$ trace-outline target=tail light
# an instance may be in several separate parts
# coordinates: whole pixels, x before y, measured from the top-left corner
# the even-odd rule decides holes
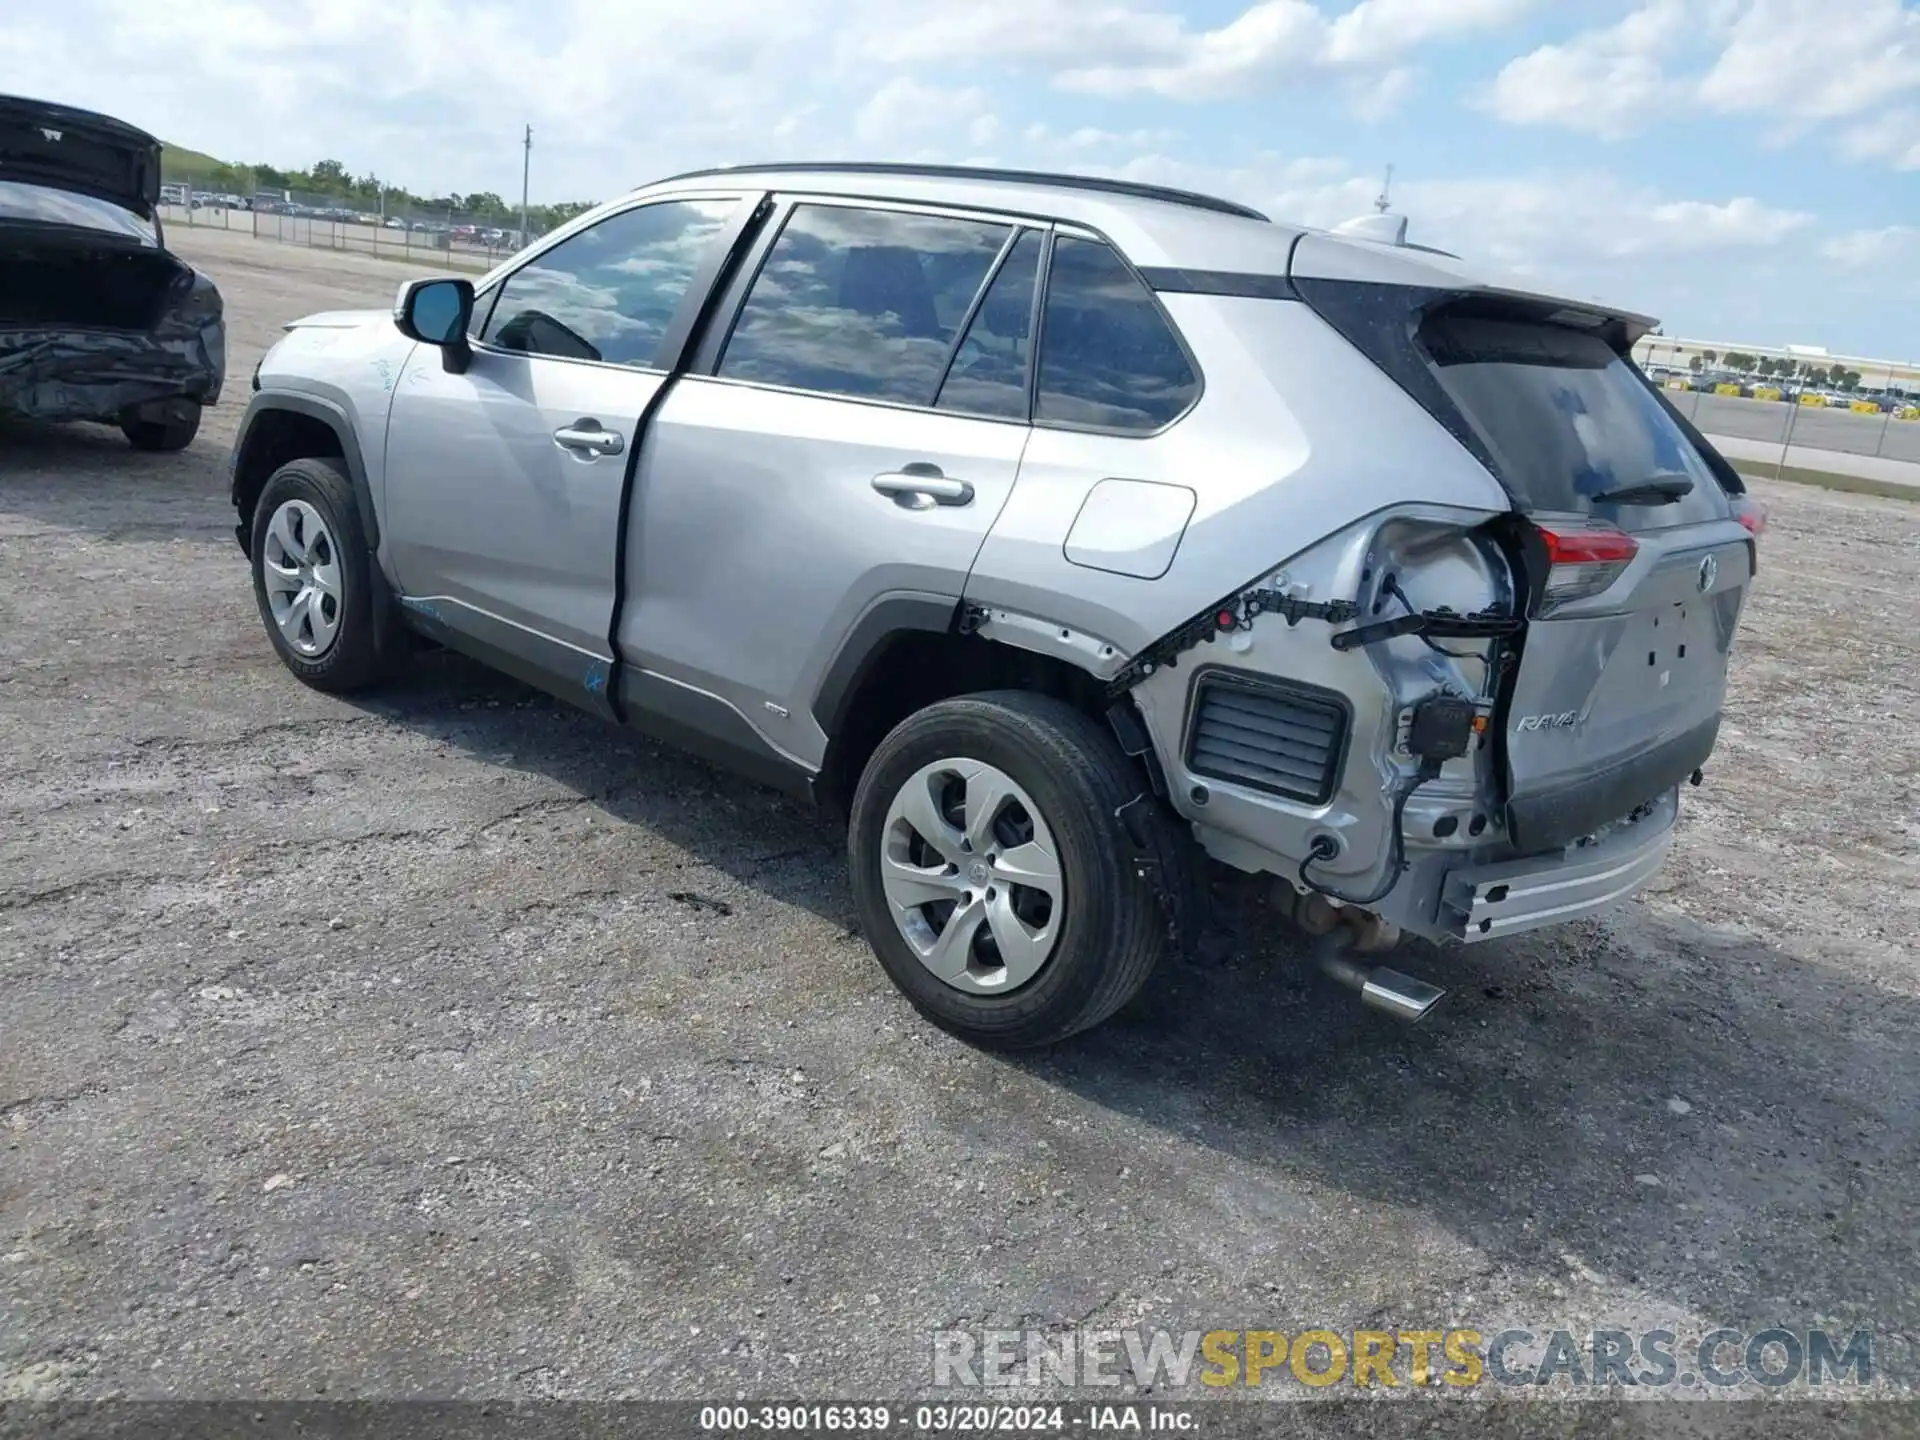
[[[1589,524],[1544,524],[1536,522],[1534,527],[1544,547],[1548,567],[1538,613],[1544,616],[1563,606],[1604,592],[1624,572],[1637,554],[1638,544],[1631,536],[1613,526]]]
[[[1757,539],[1766,531],[1768,520],[1766,509],[1761,503],[1746,495],[1733,497],[1733,515],[1751,535]]]

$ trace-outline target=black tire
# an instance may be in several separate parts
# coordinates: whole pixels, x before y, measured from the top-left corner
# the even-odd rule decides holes
[[[346,693],[364,688],[383,678],[398,647],[390,641],[395,619],[374,583],[373,561],[349,477],[340,461],[329,458],[299,458],[284,464],[270,476],[255,505],[251,531],[250,560],[256,601],[269,638],[284,665],[304,683],[330,693]],[[289,644],[274,619],[265,582],[264,560],[266,535],[273,516],[283,503],[297,498],[317,510],[335,546],[341,580],[340,617],[333,643],[318,656],[304,656]]]
[[[198,403],[183,402],[180,413],[164,421],[142,420],[130,414],[121,418],[120,427],[125,437],[134,449],[147,452],[173,452],[186,448],[194,439],[201,424],[202,408]]]
[[[1158,896],[1136,868],[1136,845],[1116,812],[1143,791],[1143,777],[1105,726],[1064,702],[1029,692],[1004,690],[943,701],[909,716],[884,739],[869,760],[853,798],[849,842],[852,887],[860,924],[887,974],[922,1014],[939,1026],[975,1044],[1008,1049],[1044,1046],[1101,1023],[1137,994],[1168,946],[1168,925]],[[1035,977],[1007,994],[978,995],[948,985],[924,966],[895,923],[880,876],[887,814],[900,789],[923,765],[960,757],[995,765],[1033,797],[1060,850],[1065,912],[1056,945]],[[1170,832],[1152,837],[1162,855],[1171,849]],[[1154,811],[1152,821],[1164,826],[1164,812]]]

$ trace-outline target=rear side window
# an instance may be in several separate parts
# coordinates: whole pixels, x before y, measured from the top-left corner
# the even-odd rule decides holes
[[[1200,391],[1198,376],[1149,291],[1112,248],[1101,242],[1063,236],[1056,240],[1046,293],[1035,420],[1042,422],[1139,432],[1157,430],[1174,420],[1193,404]]]
[[[958,349],[937,399],[939,409],[1022,420],[1027,416],[1032,304],[1042,246],[1038,232],[1024,231],[990,285]]]
[[[1012,228],[981,221],[822,205],[797,205],[752,286],[716,371],[719,376],[855,398],[931,405],[939,390],[958,331]]]
[[[1531,509],[1583,513],[1598,507],[1606,516],[1643,528],[1695,522],[1727,514],[1726,502],[1714,473],[1636,371],[1599,335],[1545,322],[1442,313],[1423,323],[1419,338],[1442,388],[1491,454],[1500,473]],[[1680,476],[1693,481],[1693,491],[1675,504],[1618,506],[1600,498],[1634,485]]]
[[[659,349],[699,264],[740,202],[731,199],[655,203],[615,214],[564,241],[510,274],[498,291],[482,339],[497,348],[525,353],[649,368],[666,363]]]

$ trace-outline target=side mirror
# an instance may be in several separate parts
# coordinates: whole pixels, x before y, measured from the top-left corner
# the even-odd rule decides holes
[[[457,278],[431,278],[404,282],[395,301],[394,318],[397,328],[410,339],[441,348],[444,368],[451,373],[463,373],[472,359],[467,337],[474,303],[474,288],[469,280]]]

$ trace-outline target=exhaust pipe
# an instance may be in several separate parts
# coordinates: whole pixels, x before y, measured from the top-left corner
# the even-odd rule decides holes
[[[1314,958],[1321,972],[1337,983],[1358,992],[1364,1005],[1393,1015],[1412,1024],[1424,1019],[1446,994],[1444,989],[1386,967],[1366,967],[1350,959],[1351,940],[1342,927],[1320,937],[1314,944]]]

